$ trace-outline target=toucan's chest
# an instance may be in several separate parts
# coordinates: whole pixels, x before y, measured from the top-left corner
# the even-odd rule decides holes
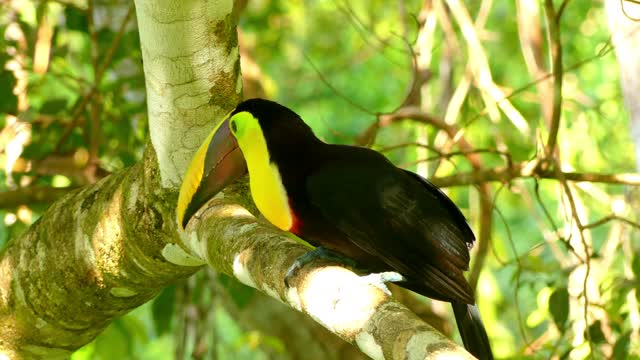
[[[250,186],[252,197],[256,205],[262,214],[267,220],[277,227],[288,232],[293,227],[295,216],[291,207],[287,191],[284,186],[280,172],[277,165],[268,161],[260,162],[249,162]]]
[[[309,202],[306,194],[296,194],[295,192],[289,196],[289,203],[293,220],[292,228],[288,230],[313,246],[320,246],[342,254],[356,261],[363,266],[376,271],[386,271],[388,270],[379,258],[366,251],[352,242],[346,234],[339,230],[336,224],[336,219],[330,219],[324,216],[321,210]]]
[[[305,156],[301,153],[285,158],[279,157],[275,162],[271,157],[247,161],[249,169],[251,194],[254,201],[261,213],[267,220],[280,229],[291,232],[303,238],[313,229],[322,222],[316,211],[312,211],[312,207],[306,198],[306,178],[316,164],[309,154]]]

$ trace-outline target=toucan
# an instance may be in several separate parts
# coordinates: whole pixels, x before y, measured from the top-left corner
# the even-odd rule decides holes
[[[493,359],[490,343],[474,299],[473,291],[462,273],[469,268],[469,251],[476,239],[461,211],[440,189],[419,175],[397,167],[381,154],[369,148],[325,143],[316,137],[309,126],[292,110],[275,102],[263,99],[250,99],[242,102],[214,129],[196,153],[185,175],[180,191],[177,209],[177,221],[184,228],[198,209],[225,187],[248,172],[251,194],[257,208],[268,221],[279,228],[296,235],[316,248],[296,260],[288,275],[314,258],[335,256],[353,261],[358,267],[373,272],[392,272],[402,275],[398,285],[428,297],[451,303],[462,340],[467,350],[481,360]]]

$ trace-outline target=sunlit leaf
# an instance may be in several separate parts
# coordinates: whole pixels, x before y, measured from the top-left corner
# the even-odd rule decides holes
[[[73,360],[90,360],[94,359],[95,346],[95,342],[92,342],[82,347],[73,353],[70,359]]]

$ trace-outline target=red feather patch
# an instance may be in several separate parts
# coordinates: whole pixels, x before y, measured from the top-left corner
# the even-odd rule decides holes
[[[292,220],[292,224],[289,230],[292,233],[299,236],[301,235],[302,226],[302,222],[298,217],[293,209],[293,207],[291,199],[289,199],[289,206],[291,218]]]

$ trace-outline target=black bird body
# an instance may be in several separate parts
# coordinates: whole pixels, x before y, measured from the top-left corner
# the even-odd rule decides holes
[[[381,154],[370,149],[352,146],[327,144],[319,140],[297,114],[279,104],[259,99],[242,102],[230,116],[233,123],[235,114],[247,112],[257,120],[266,144],[270,162],[285,191],[290,220],[285,228],[315,246],[320,246],[351,258],[361,266],[373,272],[394,271],[406,278],[399,285],[431,298],[451,302],[465,346],[479,359],[492,359],[491,349],[476,307],[473,292],[463,275],[468,268],[470,259],[469,252],[475,238],[462,213],[449,198],[430,182],[414,173],[396,167]],[[237,132],[238,140],[249,165],[249,176],[252,167],[245,147]]]
[[[371,271],[397,271],[409,281],[403,285],[426,296],[440,300],[474,303],[472,291],[462,274],[469,267],[469,248],[475,239],[459,209],[441,191],[424,179],[413,173],[397,168],[382,155],[369,149],[349,146],[325,144],[319,141],[306,152],[291,152],[278,162],[284,185],[287,191],[292,212],[296,220],[291,231],[314,246],[321,246],[348,256]]]

